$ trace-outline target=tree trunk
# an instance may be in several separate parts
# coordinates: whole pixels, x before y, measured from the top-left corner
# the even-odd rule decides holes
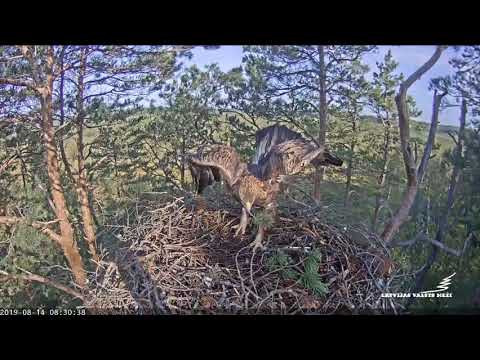
[[[349,158],[347,162],[346,177],[345,189],[344,202],[344,207],[347,208],[349,204],[350,197],[351,181],[353,169],[353,159]],[[353,151],[353,147],[351,143],[351,147],[350,150]]]
[[[319,146],[324,146],[325,144],[327,124],[327,112],[326,89],[326,73],[324,47],[323,45],[318,46],[319,58],[319,73],[318,71],[319,79],[319,131],[318,142]],[[321,199],[321,194],[320,189],[323,178],[324,172],[324,167],[320,167],[315,170],[314,181],[314,188],[313,197],[318,204]]]
[[[58,242],[61,247],[73,273],[76,282],[79,286],[84,287],[86,283],[86,277],[81,256],[75,242],[73,229],[68,217],[68,210],[61,181],[56,147],[52,113],[53,72],[53,48],[49,48],[47,63],[47,85],[41,89],[41,98],[40,96],[41,108],[42,126],[44,146],[46,150],[47,164],[47,171],[51,189],[52,197],[55,207],[55,213],[58,220],[61,234],[58,238]]]
[[[84,106],[84,81],[86,69],[86,53],[85,49],[82,49],[80,64],[79,74],[77,82],[78,86],[77,97],[76,101],[77,109],[76,128],[77,126],[77,152],[78,174],[77,189],[81,210],[84,235],[90,252],[93,258],[97,261],[99,260],[96,248],[96,233],[92,213],[90,206],[88,193],[89,191],[87,179],[87,175],[85,166],[84,151],[83,132],[85,115]]]
[[[467,106],[465,99],[463,99],[461,107],[460,126],[458,136],[458,140],[455,151],[455,161],[449,185],[446,208],[438,222],[438,228],[434,239],[439,243],[443,243],[448,226],[448,220],[455,200],[455,196],[459,175],[461,171],[461,166],[459,162],[462,156],[466,118]],[[427,274],[436,260],[438,253],[438,246],[432,244],[432,250],[422,271],[417,275],[414,290],[413,292],[418,292],[422,287]],[[406,306],[412,305],[414,299],[411,299]]]
[[[185,138],[184,136],[182,140],[181,155],[181,166],[180,170],[181,182],[182,189],[186,189],[185,176],[185,159],[186,153],[185,155],[186,149],[185,142]]]
[[[27,173],[27,168],[21,152],[19,148],[19,145],[17,140],[17,149],[16,147],[17,152],[17,156],[20,163],[20,168],[22,181],[23,189],[25,196],[27,196],[27,179],[26,181]]]
[[[400,206],[394,215],[386,225],[381,235],[381,237],[385,243],[390,243],[394,236],[402,225],[408,218],[409,213],[416,196],[418,188],[418,179],[416,165],[410,142],[410,119],[408,114],[407,99],[407,94],[408,88],[431,68],[439,59],[444,49],[442,46],[438,46],[435,52],[429,60],[403,82],[400,86],[400,90],[395,99],[398,110],[399,119],[400,139],[401,149],[405,166],[407,181],[407,187],[403,196]],[[432,118],[432,122],[437,120],[433,113]]]
[[[60,56],[60,67],[62,71],[60,75],[59,92],[60,122],[60,126],[63,126],[65,122],[64,95],[64,79],[65,75],[63,70],[64,68],[63,63],[63,59],[65,47],[63,47],[62,52]],[[75,185],[75,180],[72,174],[70,165],[67,157],[65,151],[65,147],[62,136],[59,136],[59,143],[60,155],[66,171],[69,178]]]
[[[376,232],[376,227],[378,219],[379,212],[381,207],[382,200],[384,197],[384,191],[389,160],[390,134],[391,129],[389,120],[387,119],[384,123],[384,141],[382,159],[382,168],[377,184],[378,184],[374,212],[372,220],[372,232]]]
[[[346,178],[345,190],[344,203],[344,207],[347,207],[349,204],[351,186],[354,164],[354,153],[356,145],[356,120],[355,116],[352,120],[352,131],[353,137],[349,147],[350,155],[347,161]]]
[[[435,90],[433,101],[433,112],[431,124],[425,148],[418,170],[418,179],[420,184],[423,180],[430,157],[433,148],[435,144],[435,139],[438,127],[438,117],[442,98],[446,95],[446,93],[438,94]]]
[[[93,220],[96,228],[100,227],[100,223],[97,217],[95,210],[94,203],[94,199],[93,192],[89,190],[88,195],[89,205]]]

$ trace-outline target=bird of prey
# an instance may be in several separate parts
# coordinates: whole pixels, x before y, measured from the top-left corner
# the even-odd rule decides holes
[[[235,236],[244,235],[248,224],[249,216],[252,216],[252,207],[257,206],[263,208],[274,219],[277,214],[277,198],[289,176],[299,173],[310,164],[315,166],[328,165],[341,166],[343,161],[324,148],[307,141],[299,134],[284,126],[274,125],[258,131],[256,135],[256,152],[249,164],[245,163],[233,147],[219,144],[202,146],[196,152],[188,157],[191,173],[197,188],[197,194],[201,196],[205,188],[217,181],[223,180],[231,193],[242,206],[242,214]],[[263,247],[262,242],[267,226],[260,224],[255,239],[251,245],[254,249]]]

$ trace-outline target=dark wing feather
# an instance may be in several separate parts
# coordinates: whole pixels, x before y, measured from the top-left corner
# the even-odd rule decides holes
[[[208,167],[200,166],[190,163],[190,172],[198,194],[202,194],[205,188],[215,183],[221,181],[221,177],[218,168],[212,167]]]
[[[276,124],[262,129],[256,132],[255,154],[252,160],[252,164],[258,164],[263,161],[267,154],[271,151],[273,147],[285,141],[290,140],[299,139],[303,139],[302,135],[296,132],[291,130],[285,126]]]
[[[206,145],[208,146],[201,147],[196,154],[189,156],[190,166],[201,174],[211,170],[213,178],[215,178],[215,173],[225,180],[230,187],[237,182],[240,176],[245,172],[247,165],[243,162],[234,148],[226,145]],[[219,180],[210,178],[203,183],[211,184],[209,182],[213,183],[213,180]],[[201,176],[199,178],[201,181]]]
[[[261,179],[271,179],[279,174],[284,175],[290,175],[297,173],[303,169],[305,165],[309,162],[316,167],[330,165],[341,166],[344,162],[326,149],[322,150],[318,149],[315,145],[308,143],[302,135],[282,125],[274,125],[257,131],[256,136],[256,151],[254,157],[249,165],[251,172]],[[309,160],[301,157],[316,149],[318,150],[316,156]],[[292,160],[287,160],[289,155]],[[290,144],[285,145],[286,141]]]

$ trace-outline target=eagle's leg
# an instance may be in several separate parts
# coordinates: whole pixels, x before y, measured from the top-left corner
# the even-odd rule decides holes
[[[259,248],[262,250],[266,249],[265,248],[263,244],[262,244],[265,233],[266,227],[265,225],[259,225],[259,228],[254,241],[249,245],[249,247],[253,247],[253,252],[254,252]]]
[[[265,246],[263,244],[263,240],[265,236],[266,231],[269,227],[273,225],[277,218],[277,206],[275,202],[273,202],[266,206],[265,210],[266,214],[270,217],[269,224],[260,224],[255,238],[253,242],[248,246],[253,247],[253,251],[255,252],[257,248],[265,250]]]
[[[248,223],[248,213],[246,208],[244,207],[242,207],[242,213],[239,225],[237,225],[233,227],[234,229],[236,228],[237,230],[234,236],[243,235],[245,234]]]

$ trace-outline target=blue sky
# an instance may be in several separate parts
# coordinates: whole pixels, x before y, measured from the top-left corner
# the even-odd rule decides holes
[[[394,59],[399,63],[398,72],[408,76],[426,61],[434,52],[436,46],[379,46],[378,51],[374,54],[370,54],[364,57],[364,61],[369,65],[371,70],[376,68],[376,61],[381,61],[388,50],[391,49]],[[451,68],[447,61],[454,55],[453,49],[447,49],[442,55],[439,61],[433,66],[431,70],[414,84],[409,90],[409,94],[413,96],[417,102],[418,108],[423,111],[420,119],[424,121],[430,121],[432,104],[433,93],[428,90],[428,85],[431,78],[451,73]],[[194,56],[190,62],[200,67],[213,63],[218,63],[221,69],[226,71],[241,64],[243,54],[241,46],[222,46],[216,50],[206,50],[201,47],[195,48],[193,52]],[[440,113],[440,123],[448,125],[457,125],[458,121],[458,108],[450,108]]]

